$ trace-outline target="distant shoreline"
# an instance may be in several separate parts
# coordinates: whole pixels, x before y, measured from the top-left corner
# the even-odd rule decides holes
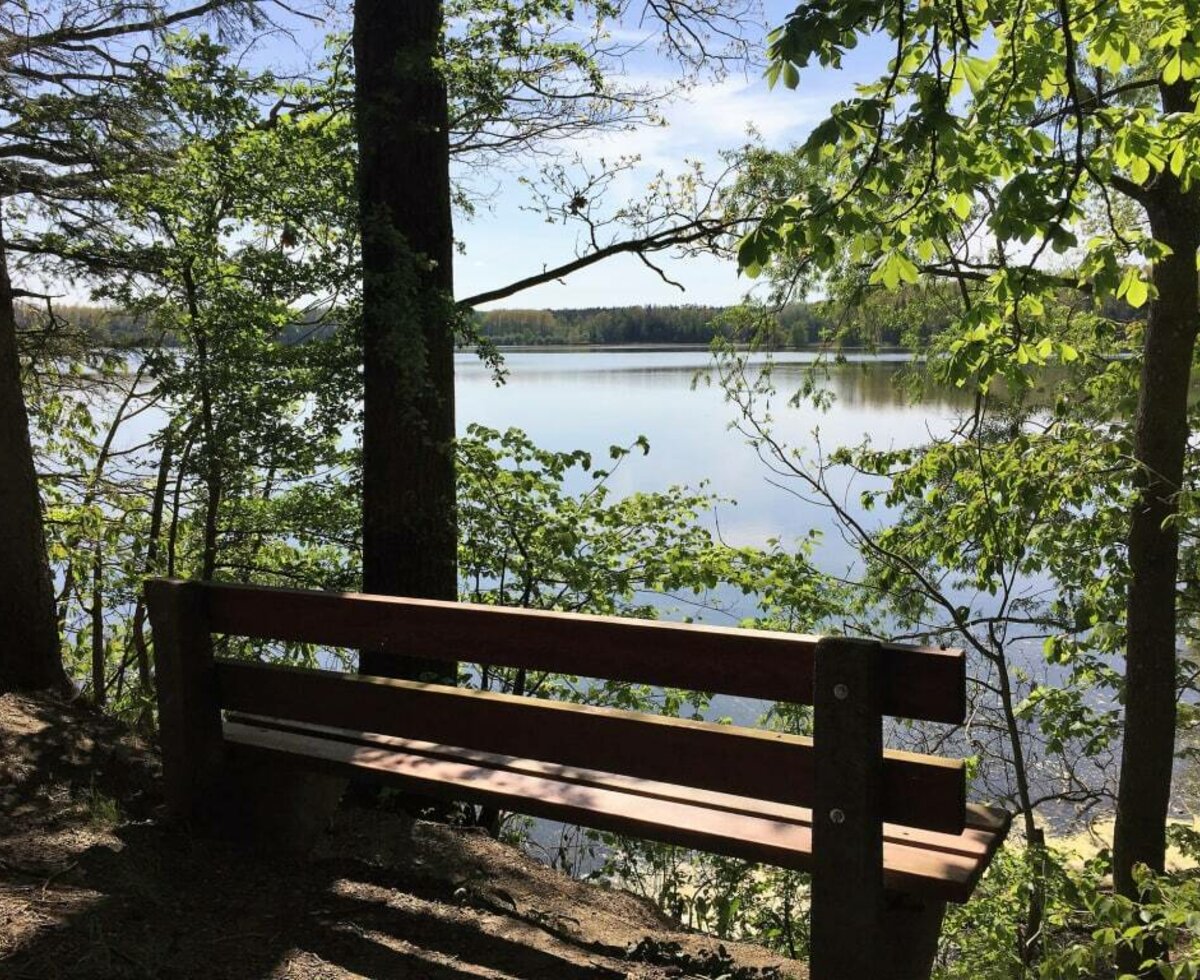
[[[495,349],[502,352],[537,353],[569,353],[598,351],[640,353],[663,352],[708,352],[712,344],[704,343],[687,344],[653,343],[580,343],[576,344],[495,344]],[[837,346],[819,345],[754,347],[747,344],[732,344],[734,350],[764,353],[825,353],[835,355],[846,353],[855,354],[914,354],[911,348],[889,345],[882,346],[842,345]],[[456,353],[471,354],[477,349],[474,344],[456,344]]]

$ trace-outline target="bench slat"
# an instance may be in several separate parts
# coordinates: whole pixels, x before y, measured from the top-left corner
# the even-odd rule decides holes
[[[216,666],[220,705],[226,709],[336,727],[404,737],[597,770],[797,806],[811,805],[813,790],[813,749],[809,739],[772,732],[390,679],[218,659]],[[964,769],[961,761],[888,750],[883,763],[883,816],[888,822],[954,834],[962,832],[966,810]]]
[[[786,820],[698,804],[684,787],[664,787],[652,794],[628,792],[610,785],[598,774],[589,782],[568,781],[548,775],[486,765],[486,760],[464,756],[456,759],[444,746],[439,753],[398,750],[397,746],[362,743],[226,721],[225,739],[236,755],[270,764],[314,766],[345,775],[369,774],[374,779],[425,793],[486,804],[498,804],[510,810],[797,870],[811,870],[812,830],[798,815]],[[935,900],[966,901],[1004,834],[1003,830],[993,834],[986,855],[965,855],[950,848],[941,850],[888,839],[884,849],[884,879],[886,887]]]
[[[777,632],[756,631],[349,593],[303,591],[252,586],[213,584],[206,586],[211,629],[218,633],[352,648],[447,661],[461,660],[777,701],[811,704],[816,637]],[[962,651],[884,644],[881,658],[883,711],[891,716],[958,724],[966,714],[965,658]]]
[[[256,715],[230,712],[226,714],[227,723],[309,735],[410,753],[469,762],[492,769],[500,769],[639,795],[687,801],[707,809],[721,810],[806,826],[811,826],[811,809],[748,797],[506,755],[480,750]],[[1004,811],[977,804],[967,804],[964,830],[958,834],[924,830],[898,824],[883,823],[883,834],[886,841],[980,859],[988,857],[995,848],[996,836],[1007,832],[1011,817]]]

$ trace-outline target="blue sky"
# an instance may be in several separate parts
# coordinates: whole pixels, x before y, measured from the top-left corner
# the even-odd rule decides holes
[[[587,158],[640,154],[642,166],[623,183],[622,190],[635,197],[658,172],[678,173],[690,157],[716,169],[719,151],[741,145],[752,125],[770,148],[782,148],[801,140],[826,114],[830,105],[852,93],[854,83],[875,78],[885,70],[889,50],[872,38],[851,53],[841,71],[824,71],[817,66],[803,73],[798,90],[768,89],[759,69],[701,83],[660,108],[669,126],[595,136],[576,149]],[[734,264],[712,258],[658,259],[666,272],[685,287],[685,292],[667,284],[632,255],[604,261],[559,283],[542,285],[492,305],[496,307],[554,308],[640,304],[731,304],[741,297],[750,283],[738,277]],[[456,266],[456,292],[464,297],[527,276],[575,256],[577,230],[547,223],[541,217],[520,210],[529,198],[515,177],[532,171],[515,170],[501,178],[496,195],[472,220],[458,223],[457,234],[466,247]],[[662,56],[650,55],[635,69],[649,80],[668,82],[676,69]],[[767,2],[766,23],[779,25],[795,3]],[[755,41],[761,51],[765,43],[761,31]]]
[[[768,90],[759,67],[732,70],[723,78],[703,78],[686,90],[676,85],[679,69],[648,42],[626,65],[634,81],[676,93],[657,106],[667,126],[644,126],[633,130],[595,134],[575,145],[559,145],[566,156],[576,151],[586,160],[638,155],[641,162],[615,190],[629,199],[638,199],[660,171],[669,176],[685,171],[688,159],[701,161],[709,172],[720,170],[720,152],[743,145],[752,126],[767,147],[783,149],[802,140],[834,103],[851,95],[856,83],[876,79],[885,72],[891,49],[884,39],[870,37],[846,57],[841,71],[827,71],[815,66],[802,73],[799,88]],[[578,250],[578,229],[549,223],[525,209],[531,199],[520,178],[535,178],[541,161],[509,161],[477,182],[491,191],[472,218],[456,220],[456,236],[464,248],[455,265],[456,295],[466,297],[511,283],[574,259]],[[735,304],[752,284],[737,275],[735,264],[710,257],[675,258],[662,253],[654,259],[683,290],[666,282],[633,256],[616,256],[564,279],[536,287],[482,308],[557,308],[658,304]],[[294,19],[284,30],[259,39],[243,56],[258,68],[270,67],[286,75],[320,60],[326,34],[349,31],[351,0],[301,0],[297,9],[322,12],[322,22]],[[747,35],[761,57],[767,31],[783,23],[797,0],[763,0],[763,24]],[[40,284],[70,302],[88,302],[89,290],[83,283],[44,282]]]
[[[719,152],[742,145],[752,125],[767,146],[781,149],[804,139],[810,129],[826,115],[831,104],[852,94],[854,83],[877,79],[885,70],[891,46],[873,37],[848,54],[841,71],[826,71],[817,66],[802,73],[799,89],[769,91],[759,68],[730,72],[725,78],[703,80],[685,92],[677,89],[678,68],[658,52],[651,40],[626,65],[637,81],[679,93],[658,107],[669,125],[595,135],[582,143],[561,147],[567,156],[574,152],[591,161],[639,154],[642,164],[619,184],[618,192],[637,199],[657,173],[675,174],[683,170],[687,159],[701,160],[709,170],[719,169]],[[456,292],[461,298],[507,284],[572,259],[576,255],[578,230],[546,223],[542,217],[522,209],[531,199],[518,178],[536,178],[537,162],[510,162],[476,183],[491,191],[473,219],[456,221],[456,234],[465,249],[455,263]],[[489,308],[550,308],[652,304],[729,304],[737,302],[751,283],[739,277],[733,264],[712,258],[676,259],[663,255],[655,259],[685,290],[670,286],[633,256],[613,257],[563,281],[539,286],[493,304]],[[761,56],[767,30],[782,24],[797,0],[763,0],[763,24],[750,32],[750,40]],[[313,55],[319,54],[323,31],[306,28],[296,40]],[[349,30],[348,3],[334,2],[339,14],[325,22],[328,30]],[[268,42],[268,51],[280,53],[295,46]],[[629,37],[637,34],[636,25],[627,25]]]

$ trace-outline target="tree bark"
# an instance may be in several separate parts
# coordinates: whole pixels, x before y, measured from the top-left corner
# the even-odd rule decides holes
[[[1132,870],[1139,862],[1161,872],[1165,858],[1165,832],[1172,777],[1176,731],[1176,596],[1178,565],[1178,533],[1175,521],[1189,435],[1188,395],[1198,323],[1197,249],[1200,244],[1200,200],[1195,191],[1184,192],[1176,178],[1167,172],[1158,175],[1144,200],[1154,238],[1172,249],[1172,254],[1154,263],[1153,280],[1158,294],[1151,303],[1145,337],[1134,445],[1138,497],[1131,518],[1128,545],[1130,584],[1128,595],[1124,738],[1114,844],[1114,877],[1117,890],[1130,898],[1138,898]],[[1171,93],[1164,92],[1165,109],[1171,110]]]
[[[363,587],[367,592],[451,600],[457,597],[454,437],[454,372],[453,234],[450,198],[447,94],[437,63],[441,48],[442,12],[440,0],[407,0],[402,5],[379,0],[359,0],[355,6],[353,39],[356,65],[356,111],[359,152],[359,213],[362,236],[364,387],[363,464]],[[453,665],[362,651],[359,669],[364,673],[453,680]]]
[[[21,380],[13,292],[2,231],[0,227],[0,621],[3,625],[3,637],[0,641],[0,690],[68,689],[69,685],[62,664],[53,587],[46,549],[41,504]]]

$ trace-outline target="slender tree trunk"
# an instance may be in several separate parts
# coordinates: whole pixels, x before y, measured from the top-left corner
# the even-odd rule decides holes
[[[150,514],[150,523],[147,535],[144,567],[146,575],[154,575],[159,569],[159,542],[162,532],[163,517],[172,462],[175,430],[169,427],[166,431],[158,467]],[[136,654],[139,685],[144,707],[139,720],[146,724],[152,716],[150,708],[150,698],[152,694],[152,679],[148,646],[145,635],[146,609],[144,599],[139,593],[136,605],[131,631]]]
[[[214,408],[214,398],[209,351],[208,325],[201,322],[198,293],[190,260],[183,270],[187,306],[197,353],[200,381],[201,422],[203,438],[203,479],[206,490],[200,578],[205,581],[212,580],[215,571],[218,547],[219,514],[223,496],[223,441],[217,431]]]
[[[1002,644],[993,629],[990,633],[990,647],[994,652],[993,661],[996,667],[998,684],[1016,784],[1018,799],[1020,803],[1026,843],[1025,857],[1032,885],[1028,898],[1018,951],[1022,964],[1028,968],[1041,957],[1045,898],[1045,846],[1043,830],[1037,826],[1021,729],[1014,701],[1009,663]]]
[[[1135,434],[1138,498],[1132,516],[1128,544],[1130,583],[1128,599],[1124,737],[1114,845],[1115,886],[1122,895],[1138,897],[1132,869],[1139,862],[1161,872],[1165,857],[1165,829],[1170,795],[1176,731],[1176,596],[1178,565],[1178,534],[1175,522],[1188,438],[1188,396],[1198,323],[1197,249],[1200,244],[1200,200],[1195,191],[1184,193],[1171,173],[1159,174],[1145,201],[1154,238],[1172,249],[1172,254],[1154,263],[1153,280],[1157,294],[1150,307],[1145,339]]]
[[[91,630],[91,657],[92,667],[93,701],[97,707],[104,707],[107,702],[106,673],[107,649],[105,641],[103,587],[103,531],[101,531],[94,544],[92,559],[92,594],[90,608]]]
[[[209,468],[205,480],[205,515],[200,578],[205,581],[211,581],[215,573],[218,549],[218,517],[223,494],[223,486],[218,464],[211,461],[207,464]]]
[[[0,641],[0,690],[57,688],[65,691],[69,687],[62,663],[52,579],[46,550],[42,512],[22,387],[17,342],[13,291],[7,268],[7,255],[0,225],[0,622],[4,628]]]
[[[102,577],[103,569],[103,517],[101,527],[92,546],[92,597],[90,605],[91,637],[91,665],[94,703],[99,707],[105,706],[107,699],[105,679],[106,655],[103,615]],[[105,437],[99,448],[81,505],[84,510],[93,506],[100,493],[104,472],[110,460],[116,435],[126,418],[126,412],[137,395],[146,366],[144,361],[132,378],[107,430]],[[61,636],[65,633],[71,595],[75,587],[76,567],[74,557],[67,565],[63,574],[63,583],[58,595],[58,628]],[[69,550],[74,556],[81,542],[82,534],[72,536]]]
[[[179,525],[182,516],[181,501],[184,479],[187,474],[197,429],[194,423],[188,426],[171,496],[171,519],[168,529],[166,545],[166,576],[172,578],[176,576],[177,548]]]
[[[442,10],[440,0],[358,0],[355,6],[354,36],[363,276],[364,419],[363,436],[363,587],[367,592],[451,600],[457,596],[454,437],[454,373],[453,233],[450,202],[447,94],[437,63],[441,48]],[[359,668],[366,673],[454,680],[453,665],[363,651]]]

